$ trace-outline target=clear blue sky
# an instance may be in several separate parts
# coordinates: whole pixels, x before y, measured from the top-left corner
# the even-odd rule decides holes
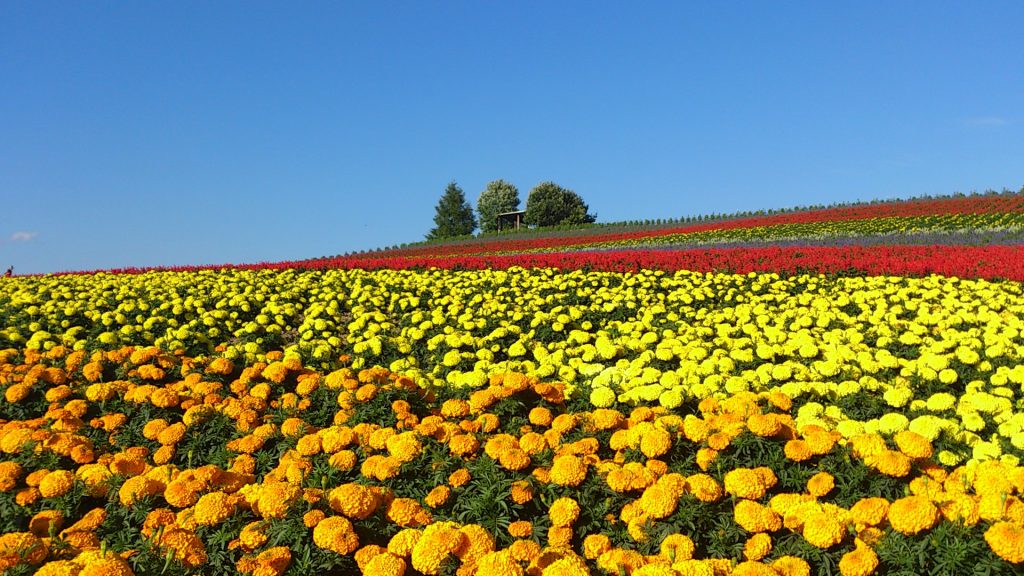
[[[473,206],[488,180],[503,178],[519,186],[522,201],[535,184],[550,179],[581,194],[601,222],[1023,186],[1024,174],[1024,2],[1003,2],[469,2],[63,2],[10,0],[0,3],[0,267],[28,273],[119,267],[271,261],[334,254],[421,240],[433,224],[434,208],[448,181],[456,180]]]

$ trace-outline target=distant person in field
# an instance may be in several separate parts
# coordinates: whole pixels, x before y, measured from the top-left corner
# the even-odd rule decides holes
[[[13,266],[9,266],[4,275],[5,278],[8,278],[12,277],[13,273]]]

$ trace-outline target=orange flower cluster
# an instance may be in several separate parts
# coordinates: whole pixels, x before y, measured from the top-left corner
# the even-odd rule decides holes
[[[727,398],[701,400],[697,413],[683,416],[663,408],[638,407],[626,413],[607,408],[567,412],[563,386],[516,374],[494,375],[484,386],[438,401],[407,378],[380,368],[320,374],[279,353],[244,369],[223,358],[195,359],[146,348],[87,353],[64,351],[0,355],[0,383],[8,404],[39,407],[39,417],[0,422],[0,493],[31,511],[22,530],[0,535],[0,569],[28,563],[43,573],[132,573],[119,550],[106,551],[95,533],[112,516],[104,506],[121,507],[146,518],[139,531],[155,548],[189,569],[199,569],[214,557],[200,535],[225,526],[241,526],[228,546],[239,573],[284,574],[292,563],[292,552],[268,536],[268,527],[289,523],[322,553],[351,557],[365,575],[438,574],[454,565],[458,574],[560,575],[587,574],[593,566],[614,574],[808,574],[812,568],[802,559],[779,554],[780,536],[790,533],[839,556],[842,574],[872,574],[880,563],[873,549],[886,529],[921,536],[940,522],[987,523],[985,538],[993,552],[1010,563],[1024,562],[1024,470],[995,461],[950,470],[932,462],[932,443],[914,432],[857,435],[849,440],[817,426],[797,427],[790,398],[778,393],[740,393]],[[807,474],[806,487],[783,491],[782,470],[757,462],[726,467],[736,445],[751,441],[773,444],[795,466],[811,469],[814,460],[841,450],[881,474],[906,480],[908,496],[894,500],[867,496],[846,509],[830,501],[841,487],[837,473]],[[482,463],[503,475],[502,494],[522,510],[541,510],[541,514],[511,518],[499,539],[478,524],[452,521],[452,509],[485,479],[474,473]],[[728,507],[741,535],[743,562],[703,557],[698,534],[679,534],[670,523],[683,506]],[[213,419],[234,429],[221,443],[226,454],[217,466],[179,446],[200,437]],[[498,405],[512,398],[532,404],[511,424]],[[71,497],[92,503],[80,517],[67,517],[57,504]],[[367,541],[366,525],[386,523],[393,537]],[[313,396],[337,403],[315,425]],[[605,491],[606,503],[585,502],[581,494]],[[41,454],[62,467],[29,464]],[[100,415],[99,403],[118,406],[118,411]],[[381,422],[360,420],[373,410]],[[134,422],[134,410],[151,415]],[[604,505],[600,517],[590,508]]]

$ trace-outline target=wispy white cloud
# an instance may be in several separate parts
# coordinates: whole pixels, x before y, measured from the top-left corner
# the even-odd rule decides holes
[[[968,118],[963,120],[963,125],[970,128],[977,128],[1000,127],[1005,126],[1011,123],[1011,121],[1005,117],[995,116],[981,116]]]
[[[19,231],[12,234],[11,239],[12,241],[21,242],[26,242],[31,240],[39,234],[36,232]]]

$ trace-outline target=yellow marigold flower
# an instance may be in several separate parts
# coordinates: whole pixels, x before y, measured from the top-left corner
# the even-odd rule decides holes
[[[887,514],[889,522],[893,529],[907,535],[914,535],[933,527],[939,518],[939,512],[936,506],[928,499],[922,496],[909,496],[895,501],[890,505]]]
[[[889,503],[886,499],[879,497],[870,497],[859,500],[849,510],[850,517],[855,523],[868,526],[877,526],[885,519],[889,507]]]
[[[793,556],[786,555],[778,558],[772,562],[771,567],[782,576],[810,576],[811,572],[810,565],[803,559]]]
[[[807,483],[807,491],[812,495],[819,498],[828,494],[834,487],[834,477],[830,474],[826,472],[820,472],[811,477]]]
[[[355,551],[359,546],[358,536],[354,532],[351,522],[347,518],[340,516],[331,516],[320,521],[313,530],[313,541],[319,547],[343,555],[349,554]]]
[[[839,566],[842,576],[868,576],[873,573],[878,566],[879,562],[877,555],[872,548],[864,545],[858,545],[856,549],[843,555],[839,563]]]
[[[754,470],[745,468],[737,468],[726,473],[724,479],[725,491],[740,498],[755,500],[762,498],[766,492],[766,487],[761,474]]]
[[[482,575],[509,576],[525,576],[525,572],[520,564],[509,549],[487,553],[477,561],[476,574]]]
[[[762,532],[756,534],[749,538],[745,544],[743,553],[745,558],[750,561],[756,562],[767,556],[772,551],[772,544],[771,537],[767,534]]]
[[[961,523],[967,526],[973,526],[979,523],[981,519],[981,513],[978,500],[975,497],[963,495],[953,495],[951,500],[942,501],[939,505],[940,512],[948,521]]]
[[[718,432],[710,435],[707,440],[708,446],[711,450],[721,451],[727,449],[731,443],[732,438],[729,434],[722,432]]]
[[[685,535],[679,534],[670,534],[663,539],[659,549],[660,555],[666,558],[673,563],[691,559],[695,550],[695,545],[691,538]]]
[[[845,527],[833,516],[821,511],[812,511],[805,516],[802,531],[804,538],[811,544],[819,548],[826,549],[839,543],[846,533]]]
[[[38,488],[40,495],[45,498],[50,498],[62,496],[71,490],[75,480],[75,476],[72,472],[65,470],[58,470],[47,473],[39,483]]]
[[[650,517],[656,519],[661,519],[666,518],[676,511],[678,496],[665,486],[656,484],[646,488],[643,493],[639,501],[640,508]]]
[[[587,471],[587,467],[583,460],[578,457],[571,455],[562,455],[554,458],[553,464],[550,473],[550,478],[552,483],[563,486],[577,486],[582,483],[586,476]]]
[[[19,479],[23,472],[22,466],[16,462],[10,461],[0,462],[0,492],[7,492],[16,487]]]
[[[1024,528],[1011,522],[1000,521],[991,525],[986,531],[984,537],[993,552],[1003,559],[1014,564],[1024,563]]]
[[[556,500],[551,506],[549,510],[549,516],[554,526],[571,526],[578,518],[580,511],[580,507],[576,500],[567,497],[563,497]]]

